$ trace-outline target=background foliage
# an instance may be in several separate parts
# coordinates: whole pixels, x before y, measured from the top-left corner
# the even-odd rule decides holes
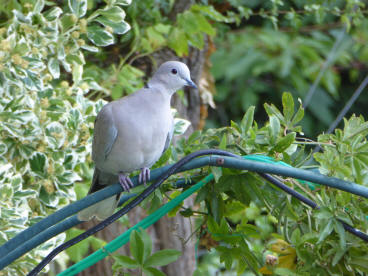
[[[207,127],[231,126],[193,133],[186,141],[180,140],[156,166],[176,160],[180,156],[201,148],[218,147],[240,154],[264,154],[297,167],[303,166],[308,158],[312,142],[299,136],[302,131],[322,144],[323,152],[315,154],[316,166],[323,173],[367,185],[367,152],[366,139],[368,123],[361,116],[349,116],[342,129],[330,134],[317,135],[325,129],[367,72],[366,62],[368,58],[366,9],[364,1],[197,1],[186,11],[172,19],[173,1],[83,0],[66,0],[54,2],[39,0],[7,0],[0,8],[0,133],[1,137],[0,152],[0,243],[4,242],[33,223],[81,196],[87,189],[91,176],[90,148],[94,117],[106,100],[116,99],[143,86],[145,73],[152,70],[145,61],[155,64],[154,54],[167,46],[180,57],[187,55],[190,47],[202,48],[207,44],[213,52],[211,59],[215,85],[210,82],[200,85],[204,103],[210,102],[215,86],[217,91],[214,97],[217,108],[210,112]],[[343,231],[338,218],[364,230],[368,229],[366,201],[346,193],[320,187],[313,190],[289,178],[287,183],[314,200],[323,208],[313,211],[269,185],[254,174],[211,168],[217,181],[198,192],[195,208],[182,210],[176,214],[195,218],[201,252],[212,251],[199,259],[196,275],[206,275],[225,269],[230,273],[255,273],[289,275],[353,275],[367,273],[367,245]],[[66,239],[64,234],[53,239],[16,261],[2,273],[6,275],[24,275],[52,248]],[[303,98],[329,55],[336,39],[345,27],[346,32],[341,43],[333,53],[332,62],[323,76],[315,96],[305,111],[294,103],[293,98]],[[151,211],[158,207],[164,195],[157,191],[146,206]],[[367,97],[363,95],[354,107],[356,114],[364,113]],[[127,257],[117,256],[114,269],[122,270]],[[141,239],[149,253],[149,241],[135,233],[135,240]],[[69,253],[68,258],[76,262],[82,255]],[[96,239],[89,242],[96,248],[104,243]],[[173,251],[166,263],[175,260],[178,254]],[[75,235],[75,229],[68,232],[68,237]],[[284,90],[293,93],[280,96]],[[154,261],[151,268],[161,265]],[[170,195],[170,188],[162,190]],[[87,252],[88,243],[81,250]]]

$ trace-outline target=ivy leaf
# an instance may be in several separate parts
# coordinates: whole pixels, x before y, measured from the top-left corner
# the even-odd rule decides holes
[[[114,43],[114,39],[113,35],[102,28],[98,26],[94,25],[93,26],[89,26],[87,29],[87,35],[88,39],[92,42],[97,46],[106,46],[110,45]]]
[[[202,15],[198,13],[199,14],[195,14],[197,26],[198,26],[199,30],[209,35],[210,36],[214,36],[216,32],[215,28],[213,27],[212,26],[206,18]]]
[[[171,249],[167,249],[156,252],[147,258],[148,259],[144,262],[144,266],[146,267],[159,266],[163,266],[173,262],[177,260],[181,254],[181,252],[177,250]]]
[[[169,47],[173,49],[179,57],[180,56],[187,55],[188,53],[188,45],[186,35],[184,31],[180,29],[176,28],[174,28],[170,34],[169,37],[169,44],[168,42]]]
[[[78,18],[82,17],[86,14],[87,8],[87,0],[68,0],[68,5],[72,13],[75,14]]]

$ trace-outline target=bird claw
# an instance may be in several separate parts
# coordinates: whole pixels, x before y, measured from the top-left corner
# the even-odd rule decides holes
[[[150,180],[150,169],[146,167],[145,167],[143,168],[142,168],[140,173],[139,176],[138,181],[139,179],[139,183],[143,183],[146,187],[146,183]]]
[[[126,175],[122,173],[119,173],[118,178],[119,176],[119,182],[121,186],[123,189],[123,191],[126,191],[130,192],[130,188],[133,188],[134,186],[134,185],[130,178]]]

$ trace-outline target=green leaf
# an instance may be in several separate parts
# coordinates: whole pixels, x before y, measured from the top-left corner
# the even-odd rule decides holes
[[[214,176],[215,182],[218,182],[220,178],[222,175],[222,168],[220,167],[211,167],[211,171]]]
[[[71,14],[66,14],[61,17],[61,19],[62,27],[64,31],[64,32],[74,25],[75,25],[75,15]],[[61,44],[59,45],[62,49],[64,45]],[[61,58],[63,57],[58,57]]]
[[[116,269],[120,267],[128,268],[132,269],[137,268],[141,267],[140,266],[136,260],[134,260],[127,256],[121,256],[123,255],[117,256],[112,255],[113,259],[114,257],[115,262],[113,265],[113,269]]]
[[[99,17],[94,21],[96,21],[105,26],[111,27],[116,34],[124,34],[130,30],[131,29],[130,25],[126,22],[124,21],[116,23],[116,22],[110,20],[105,17]]]
[[[45,170],[46,162],[47,158],[45,154],[39,152],[35,152],[31,157],[29,160],[30,164],[30,167],[32,171],[38,174],[44,174]]]
[[[278,141],[274,147],[273,150],[277,152],[283,152],[295,141],[296,133],[294,132],[290,132],[292,133],[289,133]]]
[[[181,135],[185,133],[185,132],[191,124],[191,122],[185,119],[179,118],[174,118],[174,135]]]
[[[150,276],[166,276],[166,274],[161,271],[157,269],[152,267],[147,267],[149,268],[143,268],[143,271],[145,275]]]
[[[201,31],[209,35],[210,36],[214,36],[216,32],[215,28],[213,27],[212,26],[206,18],[202,15],[197,13],[196,15],[195,13],[195,20],[198,27],[200,31]]]
[[[222,137],[221,141],[219,145],[219,149],[226,150],[227,141],[227,137],[225,133]]]
[[[242,136],[247,135],[248,130],[250,129],[253,123],[254,117],[255,106],[250,106],[243,117],[241,123],[240,122],[240,127],[242,131]]]
[[[83,65],[75,63],[74,63],[72,68],[72,72],[73,82],[77,84],[80,84],[78,83],[82,80],[83,70]]]
[[[292,96],[291,93],[284,92],[282,95],[283,115],[284,113],[285,120],[289,122],[292,118],[294,114],[294,101]]]
[[[81,47],[81,48],[91,52],[98,52],[99,50],[99,48],[92,46],[88,45],[84,45],[82,46]]]
[[[70,259],[74,262],[78,262],[88,253],[89,245],[89,239],[86,239],[79,242],[77,246],[73,246],[66,249],[66,252]],[[66,231],[66,239],[69,240],[83,233],[85,231],[74,227]]]
[[[219,230],[219,226],[212,216],[208,216],[207,219],[207,223],[208,229],[210,233],[217,233]]]
[[[267,111],[268,116],[270,116],[274,115],[278,118],[280,122],[284,122],[285,120],[284,116],[281,113],[273,104],[270,105],[266,103],[265,102],[264,106],[266,113]]]
[[[164,266],[168,264],[176,261],[182,253],[180,251],[172,249],[166,249],[156,252],[147,258],[147,259],[144,263],[144,267],[150,267],[155,266],[153,267],[160,266]]]
[[[76,15],[78,18],[82,17],[86,14],[87,8],[87,0],[68,0],[68,5],[72,13]]]
[[[335,266],[341,259],[345,254],[347,250],[346,246],[345,248],[337,248],[336,252],[332,260],[332,266]]]
[[[121,23],[125,18],[125,14],[126,15],[124,10],[117,6],[114,6],[107,9],[103,10],[96,11],[105,17],[109,20],[117,23]]]
[[[168,46],[175,51],[178,56],[188,55],[188,44],[185,32],[182,30],[174,27],[170,34],[168,39],[169,43]]]
[[[325,240],[326,237],[332,232],[334,224],[334,220],[332,219],[331,218],[325,226],[323,230],[320,234],[319,238],[317,242],[317,244],[320,243]]]
[[[280,130],[280,122],[276,116],[272,115],[271,117],[270,115],[270,132],[272,140],[272,141],[276,141],[277,138],[279,134]]]
[[[124,5],[122,6],[130,5],[132,1],[133,0],[116,0],[115,3],[117,5]]]
[[[114,43],[114,39],[113,35],[102,28],[98,26],[94,25],[93,26],[89,26],[87,29],[87,36],[89,40],[97,46],[106,46],[110,45]]]
[[[303,119],[304,115],[304,110],[302,106],[300,106],[298,110],[294,116],[292,120],[291,125],[293,126],[297,123]]]
[[[44,13],[45,18],[50,21],[52,21],[58,18],[59,18],[59,17],[63,12],[61,8],[59,7],[54,7],[50,9]]]
[[[346,233],[344,228],[342,224],[342,223],[337,220],[335,220],[334,227],[334,229],[339,236],[339,240],[340,248],[343,250],[347,249],[346,248]]]
[[[60,75],[60,68],[58,60],[55,58],[50,58],[48,64],[48,69],[51,74],[52,75],[54,79],[58,79]]]
[[[132,255],[139,264],[143,264],[144,260],[144,244],[139,232],[133,230],[130,236],[130,250]]]
[[[191,10],[200,12],[207,16],[216,21],[223,22],[224,22],[228,21],[227,17],[222,15],[222,14],[215,9],[214,6],[210,5],[200,5],[196,4],[191,6]]]
[[[152,250],[152,241],[150,236],[142,227],[140,230],[141,237],[144,245],[143,260],[146,260],[149,255],[150,257]]]
[[[33,12],[36,14],[40,13],[43,9],[45,4],[45,1],[43,0],[37,0],[35,4],[34,5]]]

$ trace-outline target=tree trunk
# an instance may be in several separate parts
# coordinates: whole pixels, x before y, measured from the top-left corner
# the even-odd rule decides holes
[[[193,230],[191,226],[190,220],[179,215],[172,218],[165,217],[160,220],[152,227],[147,230],[153,241],[153,252],[162,249],[176,249],[182,251],[182,256],[174,263],[170,264],[162,269],[168,276],[187,275],[192,275],[195,268],[195,235],[189,239]],[[172,107],[176,108],[181,117],[190,121],[191,125],[184,136],[187,137],[200,126],[201,114],[201,98],[198,90],[186,88],[184,89],[188,105],[186,107],[180,98],[176,94],[172,100]],[[193,81],[198,85],[202,72],[206,57],[207,47],[207,42],[203,50],[191,48],[188,57],[178,59],[174,52],[169,49],[165,49],[153,54],[154,59],[158,65],[169,60],[180,60],[188,65]],[[111,268],[113,261],[107,258],[79,274],[84,276],[99,275],[113,275]],[[127,229],[118,222],[117,221],[95,235],[108,242],[122,233]],[[193,1],[180,0],[175,2],[170,19],[175,20],[177,14],[182,12],[190,7]],[[138,207],[128,213],[130,225],[131,227],[147,216],[145,212],[142,208]],[[147,69],[147,75],[152,74],[152,66],[147,66],[151,60],[142,58],[141,60],[136,60],[137,64],[144,64]],[[120,254],[129,255],[129,244],[119,250]],[[82,224],[82,228],[86,229],[91,227],[97,223],[93,221]],[[185,202],[185,206],[189,207],[193,205],[193,198],[188,198]],[[134,276],[134,272],[130,271]]]

